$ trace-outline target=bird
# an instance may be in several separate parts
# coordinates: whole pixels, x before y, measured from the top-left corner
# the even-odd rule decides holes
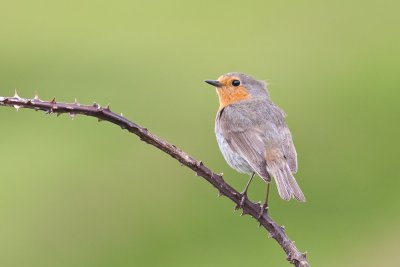
[[[251,175],[242,193],[241,206],[247,197],[247,191],[254,176],[258,176],[267,183],[266,201],[261,205],[261,215],[268,207],[269,185],[273,176],[280,197],[287,201],[293,198],[301,202],[306,202],[305,197],[294,176],[298,169],[297,155],[290,131],[285,120],[286,113],[271,101],[266,82],[254,78],[246,74],[237,72],[232,72],[220,76],[217,80],[205,80],[205,82],[215,87],[219,100],[219,106],[215,121],[215,134],[219,148],[228,165],[238,172]]]

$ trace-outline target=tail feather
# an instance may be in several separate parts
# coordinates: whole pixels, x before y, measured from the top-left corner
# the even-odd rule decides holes
[[[288,181],[294,197],[295,198],[299,201],[301,202],[305,202],[306,200],[304,195],[290,169],[288,165],[285,164],[285,168],[287,169],[286,174],[287,172],[287,181]]]
[[[274,178],[277,185],[278,192],[281,198],[287,201],[294,198],[301,202],[306,202],[305,197],[295,179],[289,167],[285,161],[274,161],[267,165],[267,170]]]
[[[276,171],[272,174],[276,182],[278,191],[280,196],[285,200],[287,201],[291,199],[292,195],[292,194],[286,179],[285,178],[285,174],[278,168],[276,168]]]

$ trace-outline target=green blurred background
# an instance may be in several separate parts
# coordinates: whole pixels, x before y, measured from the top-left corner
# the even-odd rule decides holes
[[[286,111],[299,156],[299,172],[296,176],[309,200],[304,204],[280,201],[274,188],[270,201],[272,217],[285,226],[289,235],[302,251],[307,251],[312,266],[399,266],[400,221],[398,188],[400,184],[399,155],[400,116],[399,98],[400,22],[398,1],[194,1],[4,1],[0,2],[0,95],[10,96],[16,87],[22,97],[32,97],[36,89],[42,98],[71,102],[76,98],[83,103],[111,104],[111,108],[178,146],[217,172],[223,172],[227,181],[240,191],[248,179],[229,168],[218,150],[213,131],[217,100],[215,90],[202,82],[229,71],[240,71],[268,81],[272,98]],[[0,266],[18,267],[183,266],[289,266],[281,249],[251,218],[233,212],[233,204],[225,198],[218,198],[214,188],[169,157],[115,126],[86,117],[77,117],[73,121],[65,115],[58,118],[33,111],[1,107],[0,243]],[[250,189],[250,198],[256,201],[263,198],[265,185],[258,179]]]

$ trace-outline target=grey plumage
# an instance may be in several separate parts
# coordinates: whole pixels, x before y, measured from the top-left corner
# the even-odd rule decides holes
[[[297,156],[290,131],[285,121],[285,113],[271,101],[265,83],[254,79],[247,75],[236,73],[230,73],[223,76],[229,76],[238,77],[241,81],[242,85],[250,92],[250,98],[233,103],[224,107],[217,113],[215,131],[217,137],[217,141],[221,151],[229,165],[236,170],[243,173],[250,173],[254,172],[266,182],[271,182],[270,176],[274,177],[279,194],[283,199],[287,200],[294,198],[300,201],[305,201],[305,198],[293,175],[297,170]]]

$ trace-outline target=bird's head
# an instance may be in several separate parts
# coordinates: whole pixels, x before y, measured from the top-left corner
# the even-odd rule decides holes
[[[259,81],[247,75],[242,73],[233,72],[222,75],[216,80],[206,80],[205,82],[211,85],[215,86],[217,93],[219,97],[220,110],[229,105],[235,103],[239,101],[263,98],[267,98],[269,97],[266,86],[266,83],[262,81]]]

